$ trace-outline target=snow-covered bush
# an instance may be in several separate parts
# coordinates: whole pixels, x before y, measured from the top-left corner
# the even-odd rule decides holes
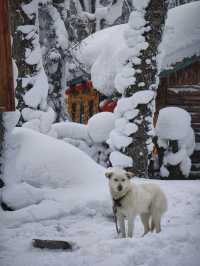
[[[115,116],[113,113],[109,112],[103,112],[96,114],[91,117],[88,122],[87,129],[88,127],[88,133],[95,144],[96,143],[100,143],[104,142],[108,139],[110,131],[114,128],[115,120]]]
[[[89,155],[93,159],[100,164],[106,167],[108,166],[108,158],[110,150],[106,142],[112,129],[114,128],[115,124],[115,115],[110,112],[102,112],[94,115],[90,118],[87,125],[67,121],[65,122],[56,123],[52,125],[52,130],[57,138],[63,140],[68,143],[69,143],[83,151]]]
[[[191,167],[191,161],[190,157],[194,151],[195,145],[195,141],[194,132],[191,126],[191,119],[190,114],[186,111],[180,108],[176,107],[167,107],[160,110],[156,126],[155,133],[158,138],[157,142],[158,148],[162,148],[164,150],[164,154],[161,167],[160,168],[160,175],[163,177],[170,177],[171,173],[171,166],[177,167],[180,171],[180,172],[184,177],[188,177],[190,173]],[[177,178],[181,178],[178,175]]]

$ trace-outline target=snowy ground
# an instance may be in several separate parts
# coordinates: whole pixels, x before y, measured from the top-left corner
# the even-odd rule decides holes
[[[18,219],[19,214],[23,209],[8,215],[5,211],[0,213],[1,232],[0,243],[0,266],[30,266],[34,265],[41,266],[104,266],[108,265],[123,266],[127,265],[160,266],[195,266],[199,265],[200,255],[200,181],[161,181],[151,180],[151,182],[159,183],[167,195],[169,203],[169,209],[162,222],[163,230],[160,234],[149,234],[143,238],[141,237],[142,229],[139,218],[136,223],[135,236],[133,239],[121,239],[117,238],[109,204],[105,206],[105,199],[91,200],[83,201],[79,208],[74,208],[69,212],[55,219],[45,219],[32,222],[27,222],[15,223],[15,218]],[[34,238],[49,239],[59,239],[71,241],[75,243],[75,250],[72,252],[61,251],[39,250],[31,246],[31,240]],[[140,180],[136,179],[135,183],[148,182],[145,180]],[[104,212],[107,207],[110,210]]]

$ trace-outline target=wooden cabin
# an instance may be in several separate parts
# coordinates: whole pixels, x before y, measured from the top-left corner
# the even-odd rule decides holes
[[[83,77],[79,77],[68,82],[68,88],[66,91],[67,110],[73,122],[82,123],[86,124],[91,116],[95,115],[94,114],[99,112],[99,93],[94,89],[91,81],[89,80],[84,79]]]
[[[194,56],[190,58],[186,58],[181,62],[176,63],[170,70],[163,70],[160,75],[160,84],[157,95],[156,102],[156,114],[158,114],[159,110],[164,107],[169,106],[176,106],[184,109],[190,113],[192,120],[192,127],[195,133],[196,147],[194,154],[192,156],[192,166],[191,177],[195,177],[200,178],[200,56]]]
[[[8,2],[7,0],[3,1],[0,1],[0,55],[0,112],[9,111],[14,111],[15,109],[14,89],[13,80],[12,66],[11,51],[11,45],[9,17]]]

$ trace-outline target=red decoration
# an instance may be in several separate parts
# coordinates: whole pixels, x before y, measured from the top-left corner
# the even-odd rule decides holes
[[[77,91],[77,92],[81,93],[81,91],[85,90],[89,90],[89,91],[93,90],[93,86],[92,81],[89,80],[83,83],[79,83],[74,86],[70,86],[65,92],[66,95],[69,95],[73,93],[73,91]]]
[[[117,101],[107,100],[109,101],[106,101],[104,105],[101,107],[101,111],[104,112],[113,112],[115,107],[116,107],[117,103]]]

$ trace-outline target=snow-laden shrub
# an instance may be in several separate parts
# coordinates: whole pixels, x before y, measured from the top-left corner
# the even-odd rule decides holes
[[[195,145],[195,138],[193,129],[191,127],[191,119],[190,114],[186,111],[180,108],[176,107],[167,107],[160,110],[156,126],[155,133],[158,138],[157,143],[159,148],[164,149],[164,154],[161,167],[160,168],[160,175],[163,177],[170,177],[170,172],[171,166],[176,166],[178,170],[184,177],[188,177],[190,173],[191,167],[191,161],[190,157],[194,151]]]
[[[102,112],[94,115],[89,119],[87,129],[88,127],[88,132],[94,143],[101,143],[106,141],[108,139],[110,131],[114,128],[115,121],[115,117],[113,113],[109,112]]]
[[[65,122],[56,123],[51,126],[52,131],[54,132],[58,139],[61,139],[85,152],[87,154],[94,160],[100,164],[106,167],[108,166],[108,159],[110,151],[109,147],[106,143],[106,141],[109,137],[110,132],[111,132],[115,125],[115,115],[110,112],[102,112],[92,116],[89,120],[87,125],[67,121]]]

